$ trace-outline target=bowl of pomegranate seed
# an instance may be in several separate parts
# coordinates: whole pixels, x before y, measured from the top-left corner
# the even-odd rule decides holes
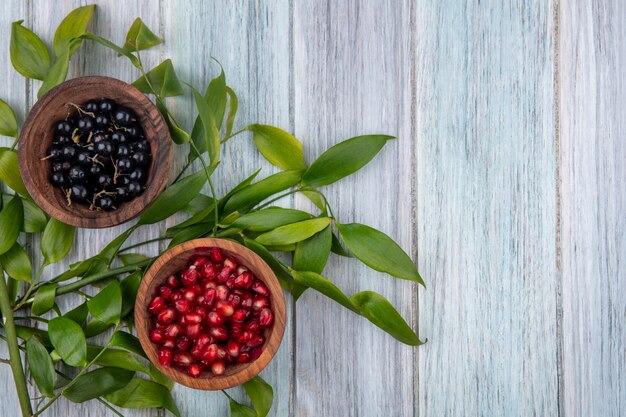
[[[157,259],[147,272],[139,288],[135,306],[135,324],[140,342],[152,363],[173,380],[189,387],[206,390],[224,389],[239,385],[257,375],[271,360],[278,349],[284,333],[286,316],[284,295],[277,279],[270,267],[254,252],[231,240],[206,238],[189,241],[174,247]]]

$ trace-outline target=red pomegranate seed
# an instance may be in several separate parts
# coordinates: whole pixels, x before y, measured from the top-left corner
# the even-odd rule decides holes
[[[202,282],[202,288],[206,289],[204,290],[211,288],[216,288],[217,284],[213,281],[209,280],[206,280]]]
[[[151,331],[149,336],[151,341],[156,344],[162,344],[165,338],[163,332],[159,329],[155,329]]]
[[[227,354],[225,349],[218,345],[217,354],[218,359],[221,359],[226,358]]]
[[[165,348],[169,349],[173,349],[174,347],[174,340],[172,339],[167,339],[163,342],[162,346]]]
[[[245,344],[250,347],[255,347],[260,345],[263,344],[264,340],[265,339],[261,336],[257,334],[256,334],[252,336],[252,338]]]
[[[230,291],[227,286],[222,285],[220,285],[216,287],[216,296],[218,300],[227,300],[229,295],[230,295]]]
[[[202,356],[202,360],[203,360],[207,362],[213,362],[218,356],[218,345],[216,344],[211,344],[203,351]]]
[[[212,307],[215,301],[216,297],[216,292],[217,292],[215,288],[209,288],[205,290],[204,295],[204,305],[205,305],[210,308]]]
[[[227,301],[223,301],[221,300],[217,302],[215,307],[215,311],[219,314],[226,317],[232,316],[234,312],[234,309],[232,305],[230,305]]]
[[[237,341],[241,344],[247,343],[248,342],[252,339],[253,335],[254,334],[248,331],[245,331],[241,333],[242,334],[238,337]]]
[[[172,350],[162,347],[158,349],[158,360],[160,365],[163,366],[170,366],[170,365],[172,361],[173,354]]]
[[[231,272],[229,269],[225,268],[221,270],[217,277],[217,281],[218,281],[221,283],[226,283],[228,280],[230,276]]]
[[[198,276],[198,272],[194,269],[185,269],[181,274],[181,281],[183,285],[188,287],[193,285],[196,283]]]
[[[247,293],[242,294],[242,298],[241,300],[240,307],[248,310],[251,309],[253,300],[253,296],[251,293],[245,292]]]
[[[237,307],[240,305],[242,296],[239,294],[234,292],[229,295],[228,300],[229,304],[233,307]]]
[[[215,340],[220,341],[226,341],[228,338],[228,331],[225,327],[221,326],[217,326],[219,327],[212,327],[209,331],[209,333]]]
[[[212,326],[218,326],[224,323],[224,317],[219,314],[215,311],[211,311],[210,313],[209,311],[207,318],[207,322]]]
[[[242,288],[250,288],[252,285],[253,281],[253,277],[251,273],[249,272],[243,272],[243,273],[236,277],[235,281],[234,282],[235,287]]]
[[[249,321],[244,325],[245,330],[254,333],[258,332],[260,329],[260,324],[259,320],[255,319],[253,319]]]
[[[165,332],[165,336],[170,339],[174,339],[179,336],[178,335],[182,333],[182,328],[180,325],[176,324],[171,324],[166,328]]]
[[[195,345],[202,348],[212,343],[212,337],[206,334],[201,334],[197,340],[196,339]]]
[[[195,378],[199,377],[202,372],[202,368],[200,364],[196,363],[194,363],[188,366],[187,370],[188,374],[192,377]]]
[[[171,297],[171,301],[175,301],[174,302],[182,299],[182,293],[180,292],[175,292]]]
[[[238,363],[245,363],[249,362],[250,357],[248,352],[241,352],[237,357],[237,359],[236,359]]]
[[[225,371],[225,363],[223,360],[219,359],[215,361],[214,361],[212,365],[211,366],[211,372],[215,375],[222,375]]]
[[[183,351],[185,351],[189,349],[191,345],[191,341],[188,337],[184,336],[180,336],[176,341],[175,344],[178,350]]]
[[[247,310],[243,309],[237,309],[233,314],[231,318],[232,321],[237,322],[241,322],[247,318],[248,312]]]
[[[212,261],[217,262],[221,262],[223,259],[224,258],[222,253],[220,249],[218,248],[211,248],[209,255]]]
[[[230,271],[231,272],[235,271],[237,267],[237,264],[234,259],[230,258],[226,258],[228,259],[225,259],[223,265],[224,269],[229,269]]]
[[[264,308],[269,307],[269,301],[267,297],[259,295],[258,295],[253,298],[252,308],[255,310],[261,310]]]
[[[255,292],[263,296],[269,296],[270,292],[266,285],[261,281],[257,279],[258,280],[254,280],[253,285],[252,283],[251,289]]]
[[[153,314],[156,314],[162,311],[165,307],[165,303],[163,298],[156,296],[151,302],[148,307],[148,311]]]
[[[176,311],[172,308],[167,308],[159,313],[157,317],[158,322],[162,324],[167,324],[171,323],[175,320],[176,316]]]
[[[226,349],[231,358],[234,358],[238,356],[240,352],[240,348],[239,344],[232,340],[228,342],[227,347]]]
[[[242,265],[241,265],[237,267],[236,271],[236,275],[241,275],[243,273],[248,271],[248,268]]]
[[[268,308],[265,308],[260,311],[259,317],[259,321],[261,328],[266,328],[270,326],[273,322],[273,315],[272,311]]]
[[[197,256],[193,258],[192,257],[190,267],[192,266],[198,268],[202,267],[202,266],[208,262],[209,262],[208,258],[207,258],[203,256]]]
[[[185,314],[191,311],[191,305],[188,300],[179,300],[175,301],[174,306],[177,311],[182,314]]]
[[[186,300],[191,302],[195,300],[199,292],[197,292],[192,288],[188,288],[182,292],[182,298]]]
[[[255,348],[250,352],[250,361],[253,361],[259,358],[261,355],[263,351],[262,346],[259,346]]]
[[[186,367],[190,365],[192,361],[192,358],[190,354],[186,352],[176,352],[175,354],[174,352],[173,360],[176,365]]]
[[[217,275],[217,270],[214,264],[207,262],[200,268],[200,275],[205,278],[212,279],[214,279]]]
[[[203,321],[206,317],[208,313],[207,307],[199,306],[194,309],[195,313],[201,316],[201,317]]]
[[[189,313],[185,315],[185,319],[186,323],[191,324],[198,324],[202,322],[202,317],[200,314],[194,313]]]
[[[238,322],[234,322],[230,324],[230,332],[231,336],[236,337],[238,337],[243,331],[243,327],[242,323]]]
[[[168,300],[172,298],[173,292],[171,288],[165,285],[159,287],[158,292],[160,295],[164,300]]]
[[[197,338],[201,333],[202,331],[202,326],[199,324],[191,324],[186,327],[185,332],[187,336],[193,339]]]
[[[180,288],[180,282],[176,276],[175,275],[171,275],[167,278],[166,283],[171,289],[177,289],[179,286]]]
[[[203,348],[199,346],[195,345],[191,348],[190,352],[193,358],[197,359],[201,359],[202,357],[203,352]]]

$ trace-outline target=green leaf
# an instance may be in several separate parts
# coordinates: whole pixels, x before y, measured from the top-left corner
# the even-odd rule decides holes
[[[178,417],[180,417],[180,412],[174,403],[167,388],[157,383],[137,378],[133,378],[128,385],[121,389],[105,396],[106,400],[120,407],[132,409],[155,408],[164,407]]]
[[[19,172],[17,152],[8,148],[0,148],[0,180],[12,189],[25,197],[30,197],[25,187]]]
[[[273,390],[271,386],[258,376],[257,376],[243,384],[245,390],[253,405],[258,417],[266,417],[271,408],[273,400]]]
[[[119,54],[119,55],[123,55],[128,58],[131,62],[136,68],[140,68],[141,66],[136,56],[106,39],[103,38],[92,33],[86,33],[79,38],[81,39],[85,39],[94,41],[108,48],[113,50]]]
[[[43,83],[39,89],[37,95],[39,99],[50,90],[66,80],[69,67],[70,55],[70,49],[66,47],[61,53],[52,67],[46,76]],[[73,40],[72,45],[80,43],[80,40]]]
[[[218,201],[218,208],[220,213],[225,209],[226,203],[230,200],[232,196],[250,185],[258,175],[262,168],[260,168],[252,174],[234,187],[224,196]],[[228,213],[231,214],[233,213]]]
[[[309,271],[318,273],[322,273],[330,254],[332,239],[332,231],[329,225],[320,232],[305,240],[298,243],[294,254],[293,265],[294,269],[302,271]]]
[[[214,206],[213,204],[196,213],[193,216],[179,224],[167,229],[166,232],[166,236],[174,236],[178,233],[190,227],[201,223],[205,224],[208,230],[212,228],[214,223]]]
[[[142,278],[142,271],[135,271],[122,280],[120,284],[121,294],[122,298],[121,317],[125,317],[127,315],[133,310],[139,286],[141,282]]]
[[[314,289],[342,305],[350,310],[358,313],[358,311],[350,300],[339,288],[326,278],[314,272],[300,271],[291,271],[297,283]]]
[[[200,193],[195,196],[188,204],[184,209],[186,211],[193,214],[200,212],[208,207],[213,205],[213,199],[205,194]]]
[[[219,131],[222,125],[226,104],[226,85],[224,72],[221,70],[220,74],[210,82],[203,97],[194,92],[197,107],[199,114],[194,124],[191,137],[200,154],[208,150],[211,155],[211,147],[219,149],[220,136]],[[189,156],[190,161],[199,156],[195,149],[191,146]],[[206,126],[211,126],[207,133]],[[197,104],[200,100],[204,103]],[[203,121],[203,114],[205,116]]]
[[[238,99],[236,93],[231,88],[227,86],[226,91],[229,97],[229,108],[228,115],[226,121],[226,126],[225,137],[228,138],[232,133],[235,117],[237,113],[238,107]]]
[[[387,235],[371,227],[357,223],[347,224],[337,224],[338,230],[344,242],[349,250],[362,262],[371,268],[378,271],[388,273],[396,277],[417,282],[423,285],[425,285],[417,270],[415,265],[409,256]]]
[[[210,232],[212,228],[212,223],[198,223],[200,224],[195,224],[182,229],[178,229],[178,231],[173,237],[168,246],[169,249],[177,245],[200,237]]]
[[[139,224],[152,224],[167,218],[181,210],[198,194],[207,181],[207,173],[201,170],[171,185],[159,196],[155,202],[144,211],[139,220]]]
[[[230,407],[231,417],[257,417],[257,412],[254,410],[233,400],[232,398],[229,398],[230,403]]]
[[[208,151],[210,162],[212,167],[217,166],[220,156],[220,135],[218,126],[211,110],[204,98],[195,88],[191,87],[198,112],[198,116],[201,120],[202,128],[200,137],[192,135],[193,143],[197,148],[199,144],[198,152]],[[191,160],[193,156],[198,156],[192,145],[191,149],[195,152],[189,155]]]
[[[44,230],[48,220],[45,214],[34,202],[29,199],[22,199],[23,209],[23,221],[22,230],[27,233],[36,233],[40,232]]]
[[[23,209],[21,197],[15,196],[6,204],[0,213],[0,255],[8,251],[14,244],[17,241],[23,221]]]
[[[101,346],[87,345],[87,361],[90,362],[95,359],[94,365],[110,367],[120,368],[132,371],[142,372],[147,374],[147,367],[135,357],[135,355],[127,351],[116,349],[107,348],[106,350]]]
[[[150,380],[155,382],[165,387],[170,391],[174,388],[174,381],[172,380],[160,371],[151,363],[149,365],[149,372]]]
[[[92,275],[99,272],[102,272],[106,267],[105,263],[97,256],[70,265],[70,268],[55,278],[55,282],[60,282],[65,281],[72,278],[80,276],[84,277]]]
[[[306,165],[304,161],[302,143],[292,135],[285,131],[276,127],[266,125],[254,124],[247,127],[246,129],[252,131],[255,144],[263,156],[272,164],[284,170],[302,170],[306,169]]]
[[[73,309],[65,313],[63,316],[72,320],[81,326],[85,321],[89,311],[86,302],[83,302]]]
[[[320,193],[315,191],[309,190],[302,190],[301,192],[318,208],[323,211],[326,207],[326,203],[324,199]]]
[[[350,299],[354,305],[358,308],[361,314],[374,324],[388,333],[401,342],[410,345],[420,345],[422,343],[414,332],[399,313],[395,309],[389,301],[379,294],[369,291],[365,291],[353,295]]]
[[[98,320],[103,323],[114,324],[119,324],[122,305],[122,295],[119,283],[118,281],[113,281],[95,296],[87,302],[89,310],[94,319]]]
[[[139,17],[133,23],[128,31],[123,49],[129,52],[140,50],[148,49],[154,46],[161,44],[162,40],[155,35],[144,23]]]
[[[58,354],[62,357],[64,362],[72,366],[83,366],[86,362],[86,340],[83,331],[79,325],[72,320],[64,317],[57,317],[49,321],[48,326],[48,332],[51,342]]]
[[[103,396],[124,388],[130,382],[134,375],[133,371],[112,367],[102,367],[84,374],[78,378],[74,384],[62,392],[65,397],[74,402],[79,403]]]
[[[338,237],[336,236],[334,232],[332,234],[332,240],[331,251],[336,254],[345,257],[351,257],[351,256],[344,248]]]
[[[42,80],[46,77],[51,64],[51,60],[49,52],[46,46],[43,42],[35,33],[21,25],[23,20],[13,22],[10,43],[10,53],[11,61],[14,67],[19,73],[28,78],[32,78]]]
[[[154,94],[154,91],[162,97],[170,97],[183,95],[184,93],[183,89],[174,69],[171,59],[167,59],[151,70],[145,76],[142,76],[131,84],[144,93],[149,94]]]
[[[128,265],[137,263],[148,259],[149,258],[144,255],[136,253],[126,253],[122,254],[119,254],[118,257],[120,261],[124,266],[128,266]]]
[[[33,314],[38,315],[42,315],[51,310],[54,306],[57,287],[57,285],[53,283],[50,283],[42,285],[35,294],[31,310]]]
[[[330,223],[331,219],[327,217],[323,217],[303,221],[279,227],[271,231],[258,236],[255,240],[264,245],[285,245],[302,241],[312,236],[327,227]]]
[[[297,222],[304,220],[311,219],[311,215],[303,211],[278,207],[271,207],[264,209],[248,213],[236,219],[229,227],[234,227],[256,232],[263,232],[274,229],[281,226]]]
[[[395,137],[384,135],[367,135],[352,138],[342,142],[332,147],[317,158],[303,176],[303,186],[316,187],[328,185],[357,171],[374,158],[387,141]]]
[[[291,291],[293,286],[293,278],[285,268],[281,264],[264,246],[253,240],[244,237],[243,240],[245,246],[253,251],[263,259],[271,268],[274,272],[282,287]]]
[[[177,144],[181,144],[189,142],[191,139],[189,135],[185,132],[169,114],[166,107],[161,101],[157,101],[156,105],[165,120],[169,130],[171,136],[173,141]]]
[[[75,44],[70,48],[70,43],[74,38],[78,38],[85,33],[97,5],[89,5],[87,6],[79,7],[70,12],[62,21],[55,32],[53,44],[55,53],[57,57],[61,55],[65,49],[69,48],[71,54],[73,54],[80,44]]]
[[[52,218],[48,223],[43,233],[41,241],[41,249],[45,262],[49,264],[55,263],[65,257],[70,250],[74,241],[75,229],[74,227],[63,223],[56,219]]]
[[[302,171],[284,171],[270,176],[251,185],[247,186],[230,196],[225,204],[223,214],[229,214],[235,211],[244,213],[250,210],[256,205],[267,198],[277,193],[285,190],[297,184],[301,180]]]
[[[17,122],[15,114],[10,106],[4,101],[0,99],[0,135],[12,137],[17,137]]]
[[[30,372],[37,385],[37,386],[42,394],[48,397],[54,397],[54,387],[56,376],[52,360],[47,350],[37,338],[33,337],[28,340],[26,344],[26,358]]]
[[[0,263],[8,275],[13,278],[20,281],[29,282],[31,281],[32,269],[30,258],[21,246],[17,243],[15,243],[10,250],[0,256]]]
[[[113,259],[120,249],[122,245],[129,237],[133,232],[132,228],[123,232],[117,237],[114,239],[104,248],[101,251],[97,256],[99,258],[107,264],[111,263]]]
[[[129,333],[118,331],[113,334],[110,344],[114,347],[118,347],[124,350],[135,354],[142,357],[147,358],[147,356],[143,350],[140,343],[138,338]]]

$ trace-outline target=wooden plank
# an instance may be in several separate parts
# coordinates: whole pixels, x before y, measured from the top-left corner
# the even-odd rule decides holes
[[[506,2],[471,2],[419,0],[414,7],[416,100],[415,107],[417,151],[417,242],[420,269],[430,286],[419,295],[419,325],[422,335],[431,339],[418,353],[417,414],[422,415],[514,416],[557,415],[557,363],[556,178],[554,59],[554,4],[550,1]]]
[[[624,261],[626,257],[626,140],[626,110],[624,103],[626,95],[623,68],[626,63],[626,49],[623,43],[626,33],[626,6],[621,0],[560,2],[560,52],[559,56],[560,112],[561,240],[562,332],[562,390],[561,407],[563,416],[618,416],[626,414],[626,352],[623,345],[626,335],[626,272]]]
[[[411,129],[410,19],[409,2],[373,2],[295,1],[294,6],[294,90],[295,134],[304,142],[306,158],[309,163],[327,148],[347,138],[361,134],[384,133],[396,135],[398,139],[389,143],[377,158],[360,172],[324,190],[339,221],[365,223],[382,230],[394,238],[410,253],[414,252],[412,241],[412,212],[414,140]],[[401,344],[368,322],[313,291],[307,291],[298,302],[296,329],[296,416],[340,416],[413,415],[413,348]],[[394,304],[410,324],[414,321],[413,284],[370,270],[353,259],[339,259],[333,255],[324,273],[349,295],[368,288],[381,293]],[[311,207],[304,199],[299,197],[300,207]]]
[[[239,95],[239,109],[234,131],[251,123],[260,122],[288,128],[290,119],[289,94],[289,4],[285,1],[256,2],[236,1],[193,1],[163,2],[164,31],[166,35],[166,56],[171,57],[180,77],[194,85],[199,91],[204,91],[210,80],[219,74],[219,67],[211,58],[216,59],[223,65],[227,82]],[[259,168],[263,167],[259,179],[275,171],[257,152],[248,135],[242,135],[233,139],[223,148],[221,164],[213,176],[218,195],[222,195]],[[274,388],[274,404],[271,415],[286,416],[291,408],[292,366],[293,347],[291,341],[292,303],[287,299],[288,324],[281,347],[274,359],[261,374]],[[175,394],[183,415],[228,415],[228,402],[222,393],[204,393],[177,386]],[[196,114],[192,99],[188,96],[183,100],[174,100],[172,105],[176,114],[185,126],[191,127]],[[244,399],[242,388],[228,391],[238,399]]]
[[[24,104],[27,88],[27,83],[13,68],[10,60],[9,45],[11,30],[11,23],[15,21],[28,18],[27,5],[23,2],[10,2],[4,6],[3,11],[0,15],[0,39],[4,40],[0,45],[0,73],[4,75],[0,81],[0,98],[9,104],[16,113],[19,125],[24,119],[26,108]],[[7,415],[20,415],[20,409],[11,370],[8,365],[0,364],[0,379],[6,387],[0,391],[0,409]],[[9,358],[8,350],[5,342],[0,340],[0,358],[5,359]],[[0,146],[11,146],[13,139],[0,136]]]

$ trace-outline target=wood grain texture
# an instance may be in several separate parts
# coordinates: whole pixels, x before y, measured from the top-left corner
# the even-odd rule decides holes
[[[203,238],[185,242],[165,252],[150,266],[141,283],[137,296],[134,314],[138,337],[144,350],[152,362],[165,374],[173,380],[188,387],[203,390],[221,390],[241,385],[258,375],[268,364],[277,352],[284,334],[286,322],[285,300],[281,286],[271,268],[253,251],[238,243],[226,239]],[[163,367],[159,365],[157,347],[150,339],[149,335],[154,317],[148,311],[148,306],[159,288],[171,274],[179,274],[197,256],[209,256],[211,248],[221,248],[225,256],[234,259],[237,264],[247,267],[256,278],[264,282],[269,290],[274,320],[272,327],[264,331],[265,342],[263,346],[263,352],[258,359],[246,364],[231,364],[222,375],[214,375],[210,372],[205,372],[197,378],[193,378],[172,367]]]
[[[430,287],[419,294],[419,325],[422,336],[432,339],[418,351],[416,414],[427,416],[499,416],[558,415],[556,304],[556,174],[553,8],[550,2],[468,2],[424,0],[415,4],[415,47],[417,172],[417,246],[419,253],[419,269]]]
[[[141,56],[148,69],[170,56],[180,76],[202,91],[219,70],[210,57],[218,58],[241,102],[235,130],[253,122],[273,124],[295,133],[304,143],[308,163],[337,141],[362,133],[389,133],[397,136],[367,168],[325,189],[339,221],[367,223],[393,236],[417,261],[428,288],[422,289],[371,271],[354,260],[332,258],[324,274],[349,294],[368,288],[384,294],[429,343],[418,349],[404,347],[372,325],[311,291],[304,294],[296,308],[287,296],[287,327],[281,349],[262,375],[274,387],[275,401],[270,415],[281,416],[527,416],[618,416],[626,413],[626,287],[626,218],[624,125],[626,8],[619,0],[564,2],[545,0],[490,2],[438,0],[322,1],[284,0],[259,1],[101,0],[91,29],[121,45],[136,15],[167,42]],[[20,19],[48,40],[64,15],[87,0],[39,1],[10,0],[0,16],[0,38],[8,40],[11,22]],[[219,195],[262,166],[260,178],[273,172],[244,133],[228,143],[215,179]],[[98,74],[133,82],[138,76],[136,69],[101,46],[87,42],[70,64],[70,76]],[[35,100],[39,82],[27,82],[14,72],[8,59],[8,42],[0,42],[2,97],[15,107],[20,121]],[[227,416],[229,405],[222,394],[200,392],[177,385],[173,392],[184,416]],[[103,230],[81,230],[67,259],[46,269],[44,279],[63,271],[72,260],[91,256],[129,225]],[[46,416],[113,416],[95,401],[77,405],[61,398]],[[188,129],[196,118],[191,99],[170,98],[170,107]],[[0,391],[0,415],[18,415],[14,389]],[[174,219],[163,225],[139,228],[129,244],[159,236]],[[8,367],[0,366],[0,382],[13,386]],[[172,171],[177,172],[184,165],[185,155],[179,148]],[[124,416],[154,416],[154,411],[124,410]],[[311,206],[301,197],[285,199],[284,205]],[[153,255],[166,246],[153,244],[137,250]],[[65,311],[78,301],[65,296],[58,306]],[[26,241],[39,264],[37,239]],[[228,391],[238,399],[244,398],[241,388]]]
[[[411,134],[410,23],[410,2],[339,2],[329,1],[295,2],[293,23],[295,135],[304,143],[306,160],[310,163],[327,148],[343,140],[362,134],[388,133],[398,137],[389,142],[373,162],[354,175],[324,189],[335,214],[341,223],[360,222],[376,227],[396,239],[408,253],[413,254],[412,235],[412,164],[414,160],[414,139]],[[412,361],[415,349],[403,345],[362,319],[314,291],[307,291],[298,302],[296,318],[296,416],[355,416],[412,415],[414,402]],[[413,284],[371,270],[354,259],[339,258],[333,255],[323,274],[349,295],[367,289],[381,293],[392,302],[409,323],[413,323]],[[303,198],[299,198],[298,206],[311,207]]]
[[[561,231],[562,335],[562,416],[622,416],[626,414],[626,255],[626,114],[626,87],[623,68],[626,64],[626,5],[621,1],[599,1],[561,2],[560,25],[560,117]]]

